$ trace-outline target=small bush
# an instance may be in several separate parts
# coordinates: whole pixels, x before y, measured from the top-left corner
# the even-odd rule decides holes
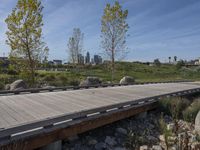
[[[69,85],[76,86],[77,86],[81,83],[77,80],[71,80],[70,82],[69,80]]]
[[[160,106],[159,107],[165,114],[170,115],[175,118],[178,119],[184,117],[182,116],[182,112],[189,104],[190,106],[190,104],[189,100],[188,100],[184,98],[166,98],[168,99],[160,100],[159,103]]]
[[[55,75],[53,74],[48,74],[42,79],[48,82],[49,81],[55,81],[56,79]]]
[[[10,75],[18,75],[19,73],[15,68],[13,65],[9,65],[8,67],[7,74]]]
[[[68,82],[68,79],[66,75],[65,74],[61,74],[58,76],[58,80],[60,80],[60,81],[64,87],[65,86],[66,86]]]
[[[0,90],[3,90],[4,89],[4,85],[1,81],[0,83]]]
[[[178,61],[178,63],[176,64],[176,68],[179,69],[181,69],[185,64],[186,63],[182,60]]]
[[[197,114],[200,109],[200,99],[195,99],[193,103],[183,111],[183,117],[185,121],[191,122],[195,122],[195,118]]]

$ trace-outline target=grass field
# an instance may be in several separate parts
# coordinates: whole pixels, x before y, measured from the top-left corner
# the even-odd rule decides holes
[[[184,67],[178,69],[176,65],[163,64],[160,66],[150,66],[146,64],[126,62],[118,62],[115,67],[116,69],[115,73],[114,80],[113,82],[118,83],[123,76],[131,76],[135,78],[136,82],[154,82],[174,80],[200,80],[200,67],[192,67],[188,68]],[[105,64],[101,64],[103,65],[89,66],[79,66],[75,68],[67,69],[67,71],[37,71],[37,81],[40,83],[44,83],[44,82],[49,85],[60,86],[71,85],[75,85],[79,84],[80,81],[84,79],[88,76],[94,76],[98,77],[104,82],[112,81],[111,80],[111,72],[109,66]],[[5,74],[0,74],[0,79],[1,83],[5,84],[9,83],[14,80],[17,79],[21,78],[18,74],[18,76],[9,75]]]

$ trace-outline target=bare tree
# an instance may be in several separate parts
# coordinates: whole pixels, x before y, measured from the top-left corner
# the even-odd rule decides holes
[[[120,6],[119,2],[114,2],[116,3],[112,6],[109,4],[107,4],[104,10],[104,13],[102,17],[101,24],[101,29],[102,35],[101,33],[102,42],[102,46],[105,51],[106,55],[111,59],[112,81],[113,81],[114,77],[115,61],[117,59],[124,56],[127,52],[126,41],[126,34],[129,28],[127,23],[126,22],[127,17],[128,13],[128,10],[123,11],[121,6]]]
[[[68,45],[69,59],[71,63],[76,64],[78,63],[78,58],[79,54],[82,54],[83,52],[83,39],[84,35],[79,28],[74,28],[73,31],[73,35],[69,38],[68,43]]]

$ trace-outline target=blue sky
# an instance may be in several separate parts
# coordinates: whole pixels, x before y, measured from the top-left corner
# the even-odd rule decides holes
[[[127,21],[130,27],[128,34],[130,35],[127,40],[127,45],[129,49],[129,53],[125,59],[132,61],[151,61],[156,58],[160,58],[163,61],[167,61],[168,57],[178,56],[179,59],[192,59],[200,57],[200,0],[120,0],[122,7],[129,10],[128,18]],[[72,33],[74,27],[80,28],[84,34],[84,49],[92,54],[100,54],[104,52],[100,44],[101,24],[100,20],[106,3],[115,3],[111,0],[43,0],[44,10],[44,22],[43,33],[44,39],[50,49],[50,54],[49,59],[58,59],[67,60],[68,57],[67,52],[67,42],[69,37]],[[0,0],[0,55],[7,54],[9,53],[9,48],[5,43],[6,35],[5,37],[6,28],[5,19],[12,9],[16,4],[17,0]]]

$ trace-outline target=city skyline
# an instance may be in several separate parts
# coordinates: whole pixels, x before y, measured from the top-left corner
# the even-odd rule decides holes
[[[130,27],[128,34],[130,34],[127,40],[127,44],[130,52],[126,58],[126,60],[135,61],[139,60],[142,61],[152,61],[156,58],[158,58],[162,61],[167,61],[168,56],[176,56],[183,59],[194,59],[200,56],[200,22],[199,18],[200,16],[200,1],[196,0],[179,0],[175,1],[171,0],[166,1],[164,0],[151,0],[153,1],[142,0],[124,1],[120,0],[123,9],[128,9],[129,13],[127,21]],[[91,55],[98,54],[102,55],[103,51],[100,47],[101,16],[103,15],[103,10],[106,4],[109,3],[113,4],[114,1],[105,0],[103,1],[94,1],[88,0],[84,2],[80,0],[74,1],[69,0],[65,1],[60,0],[56,1],[50,0],[43,0],[44,12],[44,26],[43,30],[44,36],[44,40],[50,48],[50,54],[49,59],[51,60],[56,59],[67,60],[67,42],[72,33],[74,27],[79,27],[84,34],[84,46],[85,52],[89,51]],[[7,55],[9,51],[9,47],[5,44],[6,36],[5,34],[6,30],[5,18],[10,14],[13,7],[15,7],[17,0],[0,0],[1,4],[0,9],[0,55],[6,54]]]

